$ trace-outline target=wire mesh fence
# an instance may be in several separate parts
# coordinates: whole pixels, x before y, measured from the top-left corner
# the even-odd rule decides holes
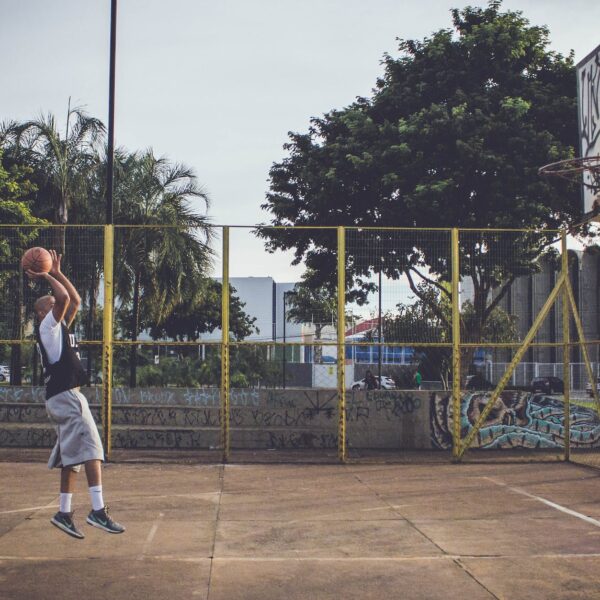
[[[577,390],[570,396],[571,429],[570,436],[570,459],[575,462],[600,469],[600,381],[598,363],[590,361],[592,374],[591,379],[586,365],[575,364],[575,375],[571,381],[581,382]],[[597,357],[600,349],[600,344],[596,342],[577,347],[578,354],[583,354],[584,347],[588,357]]]
[[[33,301],[49,289],[39,281],[29,281],[18,265],[24,249],[35,245],[61,249],[63,270],[79,290],[82,302],[75,328],[90,386],[86,392],[99,416],[109,397],[111,406],[101,423],[115,448],[208,450],[221,457],[284,460],[291,455],[322,459],[364,457],[371,453],[440,450],[469,457],[486,450],[546,455],[550,452],[595,463],[596,408],[590,380],[599,376],[598,255],[592,250],[566,252],[559,232],[515,231],[429,230],[382,228],[281,228],[280,233],[307,250],[305,264],[282,269],[280,255],[262,251],[247,276],[250,240],[271,235],[276,228],[199,228],[114,226],[114,242],[106,252],[105,226],[45,226],[0,228],[0,398],[4,407],[43,401],[42,375],[34,340]],[[0,418],[5,443],[24,444],[32,437],[8,431]],[[107,334],[104,299],[110,282],[114,306]],[[106,260],[115,266],[107,283]],[[108,347],[112,370],[106,369]]]

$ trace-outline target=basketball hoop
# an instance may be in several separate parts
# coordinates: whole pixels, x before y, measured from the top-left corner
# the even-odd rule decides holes
[[[585,194],[591,201],[586,202],[587,207],[591,209],[584,214],[585,221],[593,220],[600,221],[600,156],[590,156],[587,157],[568,159],[548,164],[540,168],[538,173],[543,176],[554,177],[564,179],[573,183],[583,185],[585,189]]]

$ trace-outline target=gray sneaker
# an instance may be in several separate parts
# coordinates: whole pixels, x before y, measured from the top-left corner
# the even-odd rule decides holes
[[[88,524],[101,529],[107,532],[116,534],[125,532],[125,527],[114,521],[108,514],[108,507],[107,506],[97,511],[92,510],[89,514],[86,520]]]
[[[55,526],[63,531],[69,535],[78,539],[82,539],[86,536],[78,530],[73,521],[73,512],[68,513],[64,513],[59,511],[53,517],[50,522]]]

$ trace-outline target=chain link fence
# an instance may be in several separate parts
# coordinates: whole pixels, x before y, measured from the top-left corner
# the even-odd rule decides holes
[[[186,228],[163,226],[0,226],[0,426],[2,445],[51,445],[51,426],[33,416],[43,399],[42,376],[34,341],[33,302],[49,288],[27,279],[19,265],[23,250],[34,245],[58,249],[63,256],[63,270],[79,290],[82,302],[75,328],[90,386],[86,390],[109,449],[172,450],[206,453],[210,460],[287,460],[290,456],[313,460],[357,459],[372,455],[396,456],[414,451],[453,451],[455,459],[482,457],[487,450],[506,450],[493,455],[560,456],[594,463],[597,425],[596,384],[599,373],[598,256],[594,250],[566,251],[565,236],[555,231],[424,230],[389,228]],[[277,252],[250,253],[257,236],[268,240],[287,235],[305,249],[318,249],[304,265],[283,264]]]

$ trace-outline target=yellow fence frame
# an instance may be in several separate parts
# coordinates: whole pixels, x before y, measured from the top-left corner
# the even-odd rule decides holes
[[[478,418],[465,437],[461,440],[461,349],[478,344],[461,343],[459,290],[460,278],[460,233],[471,229],[437,228],[450,232],[452,321],[452,343],[423,343],[418,346],[444,346],[452,348],[452,460],[459,463],[483,425],[517,365],[531,346],[561,346],[563,351],[563,378],[565,385],[564,405],[565,415],[565,460],[570,460],[570,349],[577,344],[581,347],[588,379],[592,383],[595,411],[600,417],[600,400],[596,387],[583,330],[570,281],[566,231],[561,231],[561,275],[522,343],[488,344],[495,347],[517,348],[513,358]],[[107,459],[112,453],[112,388],[113,350],[116,345],[134,343],[140,345],[158,343],[141,341],[131,342],[114,340],[114,247],[115,225],[105,225],[103,248],[104,276],[104,306],[102,348],[102,369],[103,377],[101,414],[104,446]],[[337,363],[338,419],[337,444],[339,461],[347,461],[346,417],[345,348],[353,343],[345,343],[346,231],[354,228],[326,226],[318,229],[335,229],[337,234],[337,320]],[[220,418],[222,459],[226,463],[230,457],[230,345],[247,343],[243,341],[232,342],[229,338],[229,278],[230,226],[222,225],[222,306]],[[560,296],[562,300],[562,341],[555,343],[534,343],[533,339],[550,310]],[[578,341],[574,344],[571,340],[570,325],[572,317],[575,325]],[[414,231],[414,228],[388,228],[368,227],[359,229],[388,229]],[[29,340],[0,340],[4,343],[29,343]],[[45,224],[25,227],[45,228],[60,227],[55,225]],[[190,345],[190,342],[169,342],[169,345]],[[272,341],[260,343],[269,346],[282,344]],[[525,231],[513,229],[488,230],[489,231]],[[1,229],[15,225],[0,225]],[[335,345],[323,341],[320,345]],[[79,228],[86,225],[74,225]]]
[[[571,314],[575,323],[587,373],[591,386],[597,414],[600,418],[600,401],[587,350],[585,337],[572,288],[568,275],[568,257],[566,249],[566,235],[563,231],[561,245],[563,254],[561,275],[533,324],[486,404],[479,417],[467,435],[461,443],[455,459],[460,461],[478,433],[505,387],[514,370],[530,346],[533,339],[550,310],[562,292],[563,304],[562,309],[563,331],[563,365],[565,389],[564,407],[565,419],[565,443],[564,460],[570,460],[570,384],[569,367],[571,342],[570,344],[569,321]],[[455,413],[454,418],[455,424],[457,419]]]
[[[222,232],[223,237],[222,242],[222,323],[221,328],[222,332],[221,353],[221,405],[220,410],[222,457],[223,462],[228,462],[230,454],[230,385],[229,372],[230,368],[229,357],[229,298],[230,294],[229,285],[229,227],[224,226]]]
[[[337,310],[337,373],[338,395],[338,457],[341,462],[345,462],[347,458],[346,437],[346,396],[345,373],[345,267],[346,263],[345,256],[345,227],[338,227],[337,232],[337,260],[338,280],[337,291],[338,295]]]

